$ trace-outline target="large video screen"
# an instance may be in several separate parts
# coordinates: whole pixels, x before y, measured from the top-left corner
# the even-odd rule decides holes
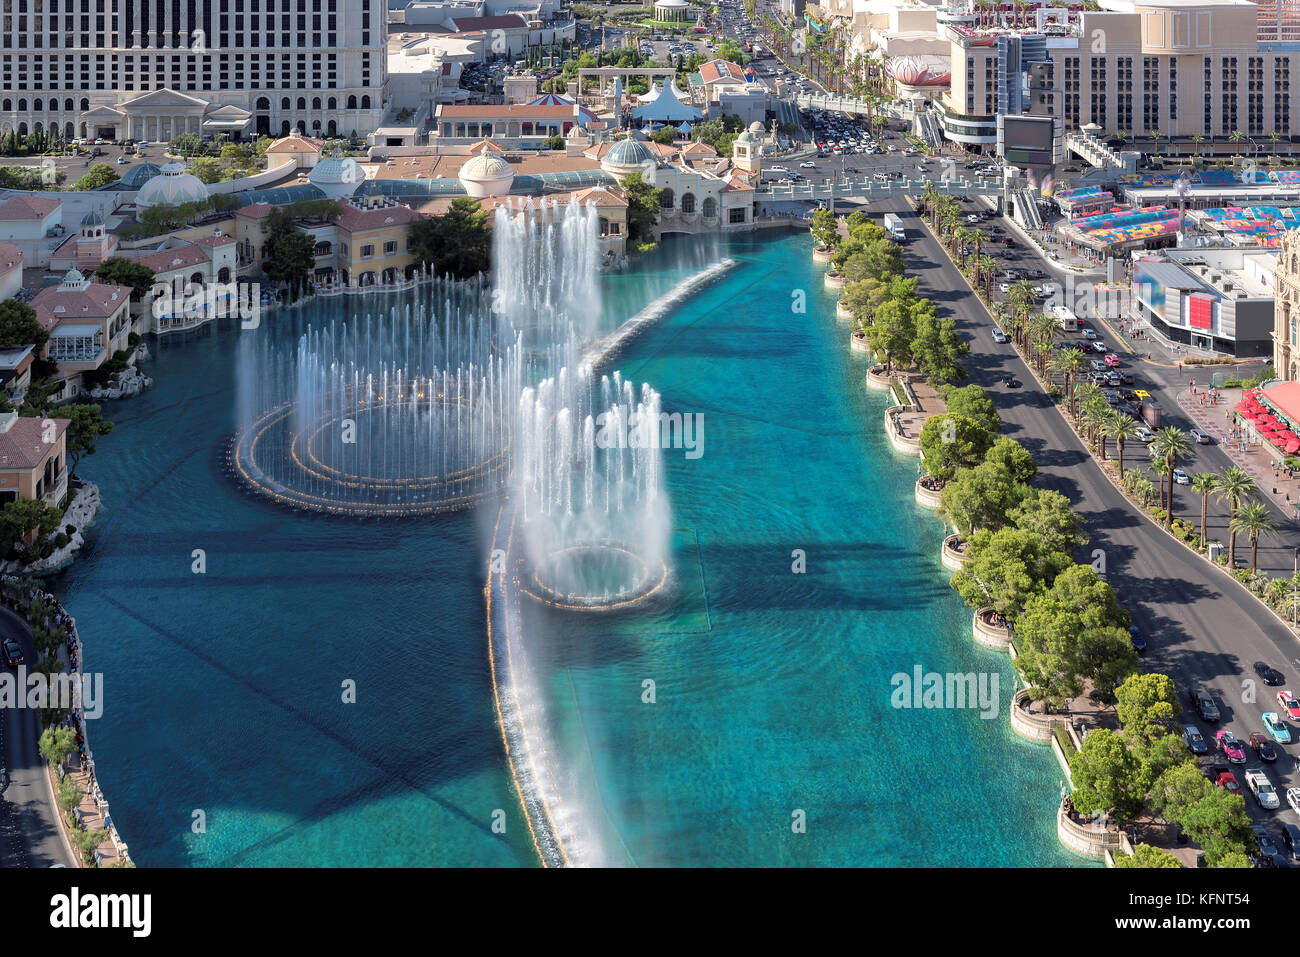
[[[1055,120],[1051,117],[1004,117],[1003,122],[1004,139],[1003,148],[1008,153],[1016,150],[1041,151],[1052,151]]]

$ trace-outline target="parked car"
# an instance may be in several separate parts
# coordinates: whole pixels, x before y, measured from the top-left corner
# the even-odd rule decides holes
[[[1106,363],[1100,359],[1093,359],[1090,363],[1090,367],[1093,371],[1106,372],[1107,368]]]
[[[1135,385],[1135,377],[1133,373],[1129,372],[1121,372],[1121,382],[1125,385]]]
[[[1287,855],[1292,862],[1300,862],[1300,828],[1294,824],[1288,823],[1283,826],[1282,836]],[[1292,788],[1287,791],[1288,804],[1300,814],[1300,788]],[[1296,799],[1292,800],[1293,792],[1295,793]]]
[[[1104,361],[1107,366],[1112,368],[1120,366],[1120,360],[1118,356],[1112,353],[1109,353],[1104,356]]]
[[[1099,340],[1093,340],[1092,345],[1093,351],[1099,354],[1106,354],[1109,350],[1106,344]],[[1093,336],[1088,338],[1094,338]]]
[[[1280,847],[1266,829],[1260,826],[1255,826],[1251,829],[1255,837],[1257,845],[1257,853],[1255,857],[1255,866],[1277,867],[1284,863],[1283,855]]]
[[[1245,772],[1244,776],[1247,786],[1261,808],[1271,810],[1279,808],[1280,804],[1276,790],[1262,770],[1253,769]]]
[[[1199,428],[1192,428],[1189,434],[1193,437],[1197,444],[1207,445],[1212,443],[1209,435]]]
[[[1144,655],[1147,648],[1147,644],[1146,640],[1141,634],[1137,626],[1130,626],[1129,631],[1131,644],[1135,651],[1140,655]]]
[[[1284,690],[1277,693],[1276,699],[1283,713],[1287,714],[1291,719],[1300,719],[1300,704],[1288,690]]]
[[[1262,717],[1266,732],[1279,744],[1291,743],[1291,734],[1289,729],[1276,712],[1265,712]]]
[[[1253,665],[1255,672],[1263,681],[1268,686],[1277,686],[1282,685],[1285,681],[1284,675],[1266,663],[1261,661],[1256,661]]]
[[[1208,753],[1208,746],[1202,734],[1196,726],[1189,724],[1183,725],[1182,739],[1192,753],[1196,755],[1203,755]]]
[[[1271,762],[1277,759],[1277,751],[1271,739],[1262,732],[1251,732],[1248,738],[1248,742],[1255,751],[1260,760]]]

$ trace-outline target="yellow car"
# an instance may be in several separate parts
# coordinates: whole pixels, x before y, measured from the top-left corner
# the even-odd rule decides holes
[[[1134,394],[1141,400],[1146,399],[1152,397],[1148,391],[1139,389],[1140,390],[1135,390]]]

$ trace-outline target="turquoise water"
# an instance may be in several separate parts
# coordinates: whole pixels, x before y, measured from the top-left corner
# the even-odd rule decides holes
[[[619,619],[537,615],[531,623],[553,705],[557,761],[589,797],[580,812],[611,858],[646,865],[1051,865],[1078,862],[1057,845],[1052,822],[1061,774],[1048,749],[1016,739],[1004,719],[1013,679],[1006,657],[973,645],[969,617],[938,562],[939,523],[912,502],[915,463],[890,451],[879,424],[887,399],[863,388],[864,363],[851,357],[803,235],[708,246],[674,242],[635,271],[605,280],[605,311],[610,321],[629,315],[721,251],[745,262],[630,347],[623,372],[662,391],[666,410],[705,413],[705,455],[695,461],[667,452],[668,491],[674,507],[674,593],[664,605]],[[91,741],[114,818],[140,865],[532,865],[533,857],[503,758],[488,681],[477,519],[467,516],[389,524],[298,517],[245,495],[224,476],[218,453],[234,426],[236,332],[208,330],[191,339],[155,345],[154,391],[108,408],[118,429],[80,469],[103,489],[105,503],[86,552],[55,583],[79,623],[90,668],[105,671],[105,716],[91,727]],[[890,708],[890,676],[919,664],[931,671],[996,671],[1003,704],[995,721],[966,710],[910,711]],[[807,313],[790,311],[794,288],[806,290]],[[792,574],[793,549],[806,551],[807,573]],[[644,680],[655,681],[656,703],[642,703]],[[346,680],[356,681],[356,703],[341,701]],[[795,811],[806,814],[806,834],[790,830]],[[194,549],[203,549],[207,572],[193,573]]]

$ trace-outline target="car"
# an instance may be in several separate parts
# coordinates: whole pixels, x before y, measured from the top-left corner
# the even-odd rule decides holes
[[[1277,759],[1277,751],[1269,737],[1261,732],[1251,732],[1248,738],[1248,743],[1255,751],[1260,760],[1271,762]]]
[[[1253,665],[1255,672],[1267,686],[1277,686],[1282,685],[1285,681],[1284,675],[1263,661],[1256,661]]]
[[[1085,339],[1094,340],[1097,338],[1097,333],[1091,329],[1085,328],[1080,331],[1082,335]]]
[[[992,336],[995,342],[1002,344],[1010,342],[1010,337],[1001,329],[995,326],[992,330]]]
[[[1095,353],[1102,354],[1109,352],[1107,345],[1102,341],[1095,339],[1095,333],[1094,335],[1092,343],[1092,348]]]
[[[1230,772],[1221,772],[1215,779],[1216,786],[1223,787],[1230,793],[1238,795],[1242,794],[1241,788],[1234,775]]]
[[[1214,700],[1204,691],[1195,689],[1192,693],[1192,701],[1202,719],[1208,722],[1216,722],[1221,718]]]
[[[1099,359],[1093,359],[1090,363],[1090,368],[1094,371],[1106,372],[1107,367],[1104,361]]]
[[[1300,704],[1289,691],[1284,690],[1277,693],[1276,699],[1282,711],[1293,719],[1300,719]]]
[[[1130,626],[1129,631],[1131,644],[1135,651],[1140,655],[1144,655],[1147,648],[1146,639],[1142,636],[1139,629],[1135,626]]]
[[[1287,790],[1285,795],[1288,805],[1300,815],[1300,787],[1292,787]]]
[[[21,646],[15,639],[7,638],[3,640],[3,653],[7,667],[16,668],[24,663],[25,659]]]
[[[800,169],[816,169],[817,167],[814,162],[804,162],[800,164]]]
[[[1192,428],[1189,433],[1196,442],[1197,444],[1206,445],[1211,444],[1211,440],[1208,434],[1199,428]]]
[[[1015,239],[1009,236],[1002,238],[1003,245],[1009,248],[1013,248],[1017,246],[1017,243]]]
[[[119,165],[126,164],[128,161],[125,156],[119,156],[115,162]]]
[[[1130,372],[1123,372],[1121,375],[1121,382],[1125,385],[1135,385],[1136,382],[1134,374]]]
[[[1274,867],[1280,866],[1284,861],[1282,852],[1279,846],[1266,829],[1260,826],[1255,826],[1251,828],[1256,840],[1257,850],[1255,866]]]
[[[999,287],[1000,291],[1005,294],[1010,292],[1011,288],[1010,284],[1006,282],[1002,282]]]
[[[1112,353],[1109,353],[1104,356],[1104,361],[1107,366],[1113,368],[1120,365],[1120,360],[1118,356]]]
[[[1245,772],[1244,776],[1247,786],[1261,808],[1270,810],[1279,809],[1280,803],[1276,790],[1263,771],[1256,769],[1252,769]]]
[[[1105,381],[1106,384],[1113,389],[1118,389],[1122,384],[1121,377],[1113,371],[1106,374]]]
[[[1152,432],[1144,426],[1140,426],[1136,431],[1137,438],[1144,444],[1149,444],[1154,441],[1155,436],[1153,432]]]
[[[1021,387],[1021,382],[1012,375],[1008,374],[1002,378],[1003,384],[1010,389],[1016,389]]]
[[[1183,725],[1182,738],[1184,742],[1192,753],[1198,755],[1203,755],[1208,753],[1208,746],[1202,734],[1196,726],[1189,724]]]
[[[1247,759],[1246,749],[1243,743],[1237,739],[1231,730],[1225,728],[1218,731],[1215,736],[1228,761],[1233,764],[1245,764]]]
[[[1291,734],[1289,729],[1276,712],[1266,712],[1261,716],[1267,733],[1279,744],[1286,744],[1291,742]]]
[[[1282,833],[1283,841],[1288,856],[1292,862],[1300,862],[1300,827],[1289,823],[1284,825]],[[1300,788],[1288,789],[1287,795],[1289,804],[1291,801],[1291,790],[1300,793]],[[1291,807],[1300,811],[1296,804],[1292,802]]]
[[[1089,372],[1089,377],[1093,383],[1099,386],[1105,383],[1109,375],[1105,371],[1097,370],[1093,370]]]
[[[1107,390],[1102,393],[1103,397],[1108,404],[1112,406],[1118,406],[1120,401],[1119,395],[1113,391]]]
[[[1174,483],[1181,485],[1190,485],[1190,476],[1182,469],[1175,469],[1173,475]]]

